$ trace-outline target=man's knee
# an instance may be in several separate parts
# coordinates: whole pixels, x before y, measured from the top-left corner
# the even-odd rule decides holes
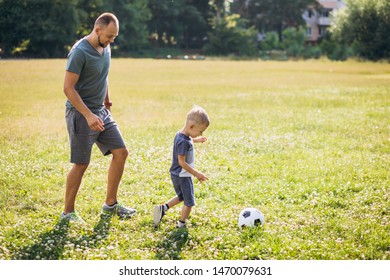
[[[76,170],[80,172],[85,172],[89,165],[89,163],[75,163],[73,167]]]
[[[127,158],[129,153],[127,149],[128,148],[123,148],[119,149],[113,150],[111,152],[114,158],[119,159],[125,161]]]

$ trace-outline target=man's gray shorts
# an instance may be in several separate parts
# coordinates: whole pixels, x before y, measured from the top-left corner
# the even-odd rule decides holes
[[[180,201],[184,201],[184,205],[190,207],[195,205],[195,201],[194,190],[193,184],[192,177],[181,177],[173,175],[171,175],[171,179],[176,193]]]
[[[94,113],[102,119],[105,130],[101,132],[91,130],[84,116],[74,108],[66,108],[66,120],[70,143],[71,156],[70,163],[89,163],[93,144],[96,143],[103,155],[110,155],[112,150],[118,149],[126,147],[122,136],[117,125],[111,115],[110,111],[104,108]]]

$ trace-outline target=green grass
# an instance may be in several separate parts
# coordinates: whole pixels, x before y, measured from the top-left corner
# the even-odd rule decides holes
[[[0,259],[276,259],[390,259],[390,133],[390,65],[378,63],[313,61],[297,62],[213,61],[185,61],[113,59],[110,76],[110,86],[114,116],[121,129],[130,152],[119,194],[121,202],[137,209],[139,213],[131,220],[113,219],[101,222],[99,214],[105,195],[107,169],[111,158],[103,158],[96,148],[77,199],[77,210],[87,222],[87,226],[59,225],[59,216],[63,208],[65,178],[70,168],[68,140],[64,117],[65,95],[61,92],[66,60],[42,60],[0,61],[0,150]],[[210,141],[197,145],[197,168],[206,173],[210,180],[203,184],[195,183],[197,203],[192,212],[188,230],[177,230],[175,226],[181,207],[171,209],[158,229],[154,229],[152,215],[153,206],[166,201],[174,195],[169,176],[172,143],[175,132],[182,127],[186,113],[195,104],[203,106],[210,114],[211,124],[205,134]],[[256,207],[264,213],[266,222],[261,228],[240,230],[237,226],[237,214],[245,207]]]

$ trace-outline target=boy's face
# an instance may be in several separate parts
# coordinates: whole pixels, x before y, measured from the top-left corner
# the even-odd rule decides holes
[[[202,133],[206,130],[208,126],[205,124],[192,124],[190,127],[190,136],[193,138],[195,138],[202,135]]]

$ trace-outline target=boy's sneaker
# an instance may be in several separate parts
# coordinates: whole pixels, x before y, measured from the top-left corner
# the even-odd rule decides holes
[[[62,213],[60,216],[60,220],[62,221],[77,222],[75,223],[85,224],[85,221],[78,215],[76,211],[72,211],[72,212],[66,214]]]
[[[158,205],[154,207],[154,222],[155,226],[158,226],[162,219],[165,214],[164,206],[162,205]]]
[[[184,223],[179,220],[177,223],[176,229],[177,228],[186,228],[186,224],[188,223],[184,222]]]
[[[135,209],[129,208],[119,203],[114,204],[116,205],[110,206],[109,206],[105,203],[104,202],[102,209],[102,214],[105,215],[111,216],[115,214],[116,215],[117,215],[121,218],[130,218],[135,215],[137,211]]]

